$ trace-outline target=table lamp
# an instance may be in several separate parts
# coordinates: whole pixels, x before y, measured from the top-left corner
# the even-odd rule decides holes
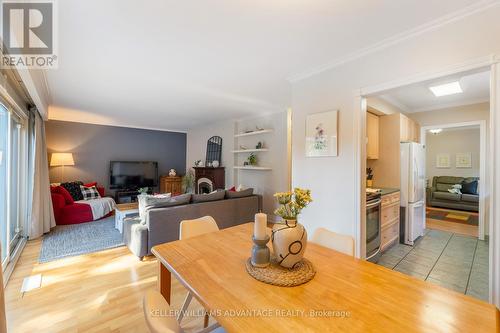
[[[61,176],[61,182],[64,182],[64,167],[67,166],[71,166],[75,165],[72,153],[52,153],[51,157],[50,166],[60,166],[62,167]]]

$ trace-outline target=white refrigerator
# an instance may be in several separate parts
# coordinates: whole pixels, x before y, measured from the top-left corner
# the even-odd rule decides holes
[[[409,245],[413,245],[415,240],[419,237],[424,235],[425,219],[425,150],[424,146],[418,143],[407,142],[409,143],[401,143],[400,147],[401,177],[401,204],[402,210],[401,219],[400,238],[402,242]]]

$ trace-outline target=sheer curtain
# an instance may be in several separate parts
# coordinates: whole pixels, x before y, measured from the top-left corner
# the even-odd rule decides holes
[[[40,115],[36,111],[35,120],[35,136],[34,147],[33,176],[32,180],[33,188],[32,206],[30,222],[28,230],[28,235],[30,239],[37,238],[50,231],[51,228],[55,227],[55,220],[53,212],[50,191],[50,186],[48,164],[47,150],[45,136],[45,125],[43,120]]]

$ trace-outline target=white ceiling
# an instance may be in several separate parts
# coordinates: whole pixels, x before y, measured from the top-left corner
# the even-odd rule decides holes
[[[51,94],[50,118],[160,129],[184,130],[203,123],[285,110],[290,104],[290,85],[288,77],[320,66],[403,32],[417,27],[483,1],[467,0],[270,0],[209,0],[205,1],[135,0],[65,0],[59,2],[59,69],[48,71],[47,78]]]
[[[463,74],[451,76],[431,81],[411,85],[392,90],[382,95],[377,96],[397,107],[405,113],[420,112],[435,110],[458,106],[487,102],[489,101],[490,81],[490,71],[483,71],[483,72]],[[441,84],[447,83],[459,80],[463,93],[445,96],[437,97],[429,90],[429,87]]]

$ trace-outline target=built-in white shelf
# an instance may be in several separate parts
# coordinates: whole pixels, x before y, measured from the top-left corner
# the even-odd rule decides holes
[[[245,133],[236,134],[235,137],[241,137],[257,135],[261,134],[270,133],[274,131],[271,129],[264,129],[262,130],[261,130]]]
[[[269,171],[272,170],[271,168],[267,167],[249,166],[234,166],[234,169],[247,170],[265,171]]]
[[[270,150],[266,148],[261,148],[263,149],[248,149],[234,150],[231,152],[236,153],[243,153],[260,152],[266,152]]]

